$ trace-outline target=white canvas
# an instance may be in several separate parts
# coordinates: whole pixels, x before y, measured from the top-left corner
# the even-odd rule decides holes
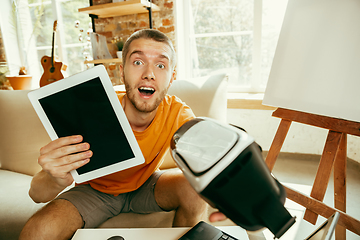
[[[278,107],[354,121],[360,122],[360,1],[356,0],[289,0],[270,75],[264,98],[263,104]]]

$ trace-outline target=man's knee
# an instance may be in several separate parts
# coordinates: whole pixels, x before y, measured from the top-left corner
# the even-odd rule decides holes
[[[61,199],[52,201],[32,216],[25,225],[22,231],[19,239],[70,239],[77,229],[81,228],[83,224],[83,221],[81,216],[74,205],[69,202]]]
[[[160,180],[162,181],[159,185],[159,192],[163,193],[158,195],[163,197],[165,196],[171,198],[169,202],[173,204],[173,209],[180,208],[193,212],[195,214],[205,211],[207,205],[204,200],[200,197],[192,187],[183,174],[179,171],[172,171],[167,174],[162,174],[165,176]]]

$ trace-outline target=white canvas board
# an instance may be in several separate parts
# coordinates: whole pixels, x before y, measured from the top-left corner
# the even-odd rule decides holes
[[[264,97],[263,104],[278,107],[343,119],[360,122],[360,1],[356,0],[289,0],[273,63]]]

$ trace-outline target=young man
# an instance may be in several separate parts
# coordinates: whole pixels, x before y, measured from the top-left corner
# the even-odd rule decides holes
[[[123,54],[123,64],[120,69],[127,93],[118,94],[121,103],[145,158],[145,164],[100,178],[75,187],[57,197],[59,193],[72,184],[73,180],[70,171],[78,168],[91,161],[92,152],[89,144],[83,141],[82,136],[71,136],[58,139],[41,148],[38,161],[43,170],[33,177],[29,194],[35,202],[51,202],[29,219],[21,234],[20,239],[70,239],[77,229],[85,227],[96,227],[106,220],[123,212],[131,211],[141,213],[176,210],[173,226],[193,226],[200,220],[206,209],[206,204],[195,192],[180,171],[158,171],[163,157],[169,146],[170,140],[175,131],[184,123],[194,117],[190,108],[173,96],[165,95],[174,78],[175,54],[171,41],[163,34],[155,30],[142,30],[133,34],[124,45]],[[121,154],[121,145],[118,152]]]

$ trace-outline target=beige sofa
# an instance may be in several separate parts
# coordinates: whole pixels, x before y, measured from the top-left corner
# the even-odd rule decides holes
[[[35,204],[28,195],[28,192],[32,176],[40,170],[37,160],[39,153],[39,149],[50,141],[50,139],[38,118],[27,97],[28,91],[14,91],[0,90],[0,209],[0,239],[17,239],[22,228],[29,217],[45,204]],[[227,77],[223,74],[187,80],[175,80],[169,91],[169,94],[178,96],[191,107],[197,116],[207,116],[221,121],[226,123],[226,108],[227,102],[226,97]],[[143,215],[131,213],[122,214],[107,221],[99,227],[171,227],[174,212],[168,213],[156,213]],[[171,156],[167,156],[162,168],[169,168],[175,166]]]

